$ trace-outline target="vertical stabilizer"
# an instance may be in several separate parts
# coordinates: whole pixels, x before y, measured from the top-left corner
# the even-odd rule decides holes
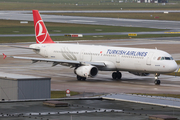
[[[36,42],[37,44],[50,43],[54,43],[54,42],[51,38],[43,21],[40,15],[38,10],[32,10],[33,14],[34,24],[35,34],[36,38]]]

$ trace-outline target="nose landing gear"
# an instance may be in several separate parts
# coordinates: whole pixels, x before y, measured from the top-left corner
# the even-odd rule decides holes
[[[157,73],[155,75],[155,82],[154,80],[155,85],[160,85],[161,83],[161,82],[158,77],[159,76],[161,75]]]

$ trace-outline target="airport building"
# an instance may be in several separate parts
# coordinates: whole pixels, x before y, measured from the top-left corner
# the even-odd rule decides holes
[[[37,76],[22,75],[6,73],[0,72],[0,100],[14,100],[31,99],[41,99],[50,98],[51,92],[51,78],[35,77]]]

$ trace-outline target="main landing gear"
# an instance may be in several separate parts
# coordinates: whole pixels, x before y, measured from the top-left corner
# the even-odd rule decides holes
[[[86,79],[86,77],[82,77],[78,75],[77,76],[77,80],[81,81],[85,81]]]
[[[117,71],[118,72],[114,72],[112,73],[112,77],[115,81],[115,79],[121,79],[122,75],[121,72]]]
[[[162,82],[158,79],[158,75],[159,76],[161,75],[157,73],[155,75],[155,82],[154,80],[155,85],[160,85],[161,83]]]

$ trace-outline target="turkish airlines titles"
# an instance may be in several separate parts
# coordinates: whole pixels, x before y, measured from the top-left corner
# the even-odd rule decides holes
[[[132,56],[145,57],[147,56],[148,52],[144,52],[134,51],[120,50],[116,50],[108,49],[107,52],[107,54],[112,54],[123,55]]]

